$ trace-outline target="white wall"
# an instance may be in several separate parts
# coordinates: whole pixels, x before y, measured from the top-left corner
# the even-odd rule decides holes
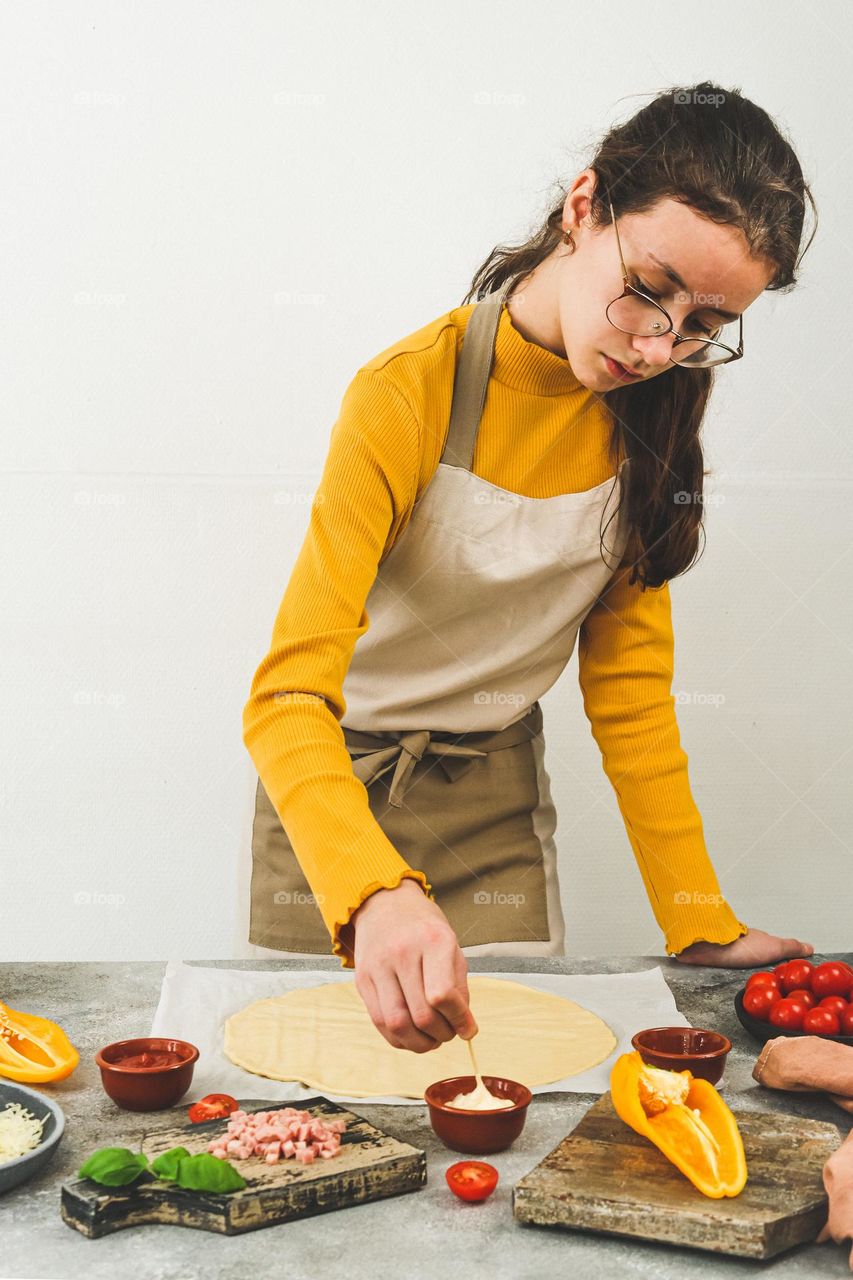
[[[667,85],[708,77],[741,88],[788,130],[815,191],[822,221],[795,293],[758,299],[745,320],[746,359],[722,372],[705,433],[713,477],[705,559],[673,585],[682,734],[715,866],[734,909],[756,927],[806,938],[820,950],[849,949],[851,599],[851,424],[848,406],[851,249],[847,108],[853,16],[845,0],[801,3],[716,3],[701,43],[666,3],[387,3],[23,4],[3,7],[0,310],[2,317],[2,700],[0,959],[193,958],[240,955],[238,869],[255,775],[241,739],[241,711],[299,546],[343,390],[360,364],[462,300],[474,269],[494,245],[530,230],[554,188],[588,163],[587,144]],[[582,710],[574,662],[544,703],[571,952],[661,953],[661,940]]]

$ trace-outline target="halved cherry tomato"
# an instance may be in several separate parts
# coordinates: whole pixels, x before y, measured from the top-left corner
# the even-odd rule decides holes
[[[188,1108],[188,1116],[192,1123],[201,1123],[213,1119],[225,1118],[233,1112],[238,1109],[238,1102],[230,1095],[219,1093],[215,1093],[207,1095]]]
[[[808,1009],[815,1008],[818,1002],[817,998],[812,991],[802,988],[791,990],[788,994],[790,998],[797,998],[803,1001]]]
[[[774,1004],[782,998],[778,990],[774,987],[759,985],[751,988],[747,988],[742,997],[744,1010],[749,1014],[768,1021],[770,1010]]]
[[[833,995],[824,997],[818,1002],[818,1007],[829,1009],[841,1018],[849,1006],[848,1001],[842,997]]]
[[[498,1170],[486,1162],[469,1160],[455,1163],[446,1170],[445,1177],[452,1191],[460,1198],[467,1201],[483,1201],[494,1191],[498,1181]]]
[[[807,1011],[806,1005],[800,1000],[788,996],[776,1001],[770,1009],[769,1020],[773,1025],[786,1029],[801,1030],[803,1019]]]
[[[840,1031],[840,1021],[837,1014],[826,1008],[818,1007],[807,1010],[802,1020],[802,1030],[810,1034],[825,1035],[838,1035]]]
[[[812,976],[811,988],[819,997],[832,995],[847,996],[851,988],[851,977],[848,967],[842,963],[830,961],[821,964],[816,967]]]
[[[784,966],[781,973],[777,975],[780,980],[783,991],[787,994],[796,989],[805,989],[815,991],[812,980],[815,967],[812,963],[804,959],[789,960]],[[835,992],[825,991],[821,994],[835,994]]]

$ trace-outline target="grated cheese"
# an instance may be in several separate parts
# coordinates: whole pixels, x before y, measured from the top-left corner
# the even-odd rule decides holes
[[[10,1102],[0,1114],[0,1164],[19,1157],[41,1144],[44,1119],[38,1119],[19,1103]]]

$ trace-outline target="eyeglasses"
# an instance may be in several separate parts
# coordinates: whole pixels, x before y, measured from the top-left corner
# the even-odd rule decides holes
[[[616,236],[624,287],[623,293],[606,307],[606,317],[620,331],[637,336],[661,336],[669,332],[675,333],[675,338],[669,358],[671,362],[688,366],[706,368],[736,360],[743,356],[743,316],[739,316],[739,328],[736,347],[729,344],[734,342],[735,322],[720,324],[707,335],[686,337],[676,333],[668,312],[652,298],[629,283],[629,275],[623,257],[615,213],[608,197],[611,215]],[[729,338],[729,342],[718,340],[721,333]]]

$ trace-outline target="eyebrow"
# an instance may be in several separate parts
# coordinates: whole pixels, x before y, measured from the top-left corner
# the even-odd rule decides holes
[[[688,293],[692,292],[674,268],[669,264],[660,260],[649,251],[646,256],[675,284],[681,289]],[[707,307],[706,309],[713,312],[729,321],[740,319],[740,314],[728,311],[715,307]]]

